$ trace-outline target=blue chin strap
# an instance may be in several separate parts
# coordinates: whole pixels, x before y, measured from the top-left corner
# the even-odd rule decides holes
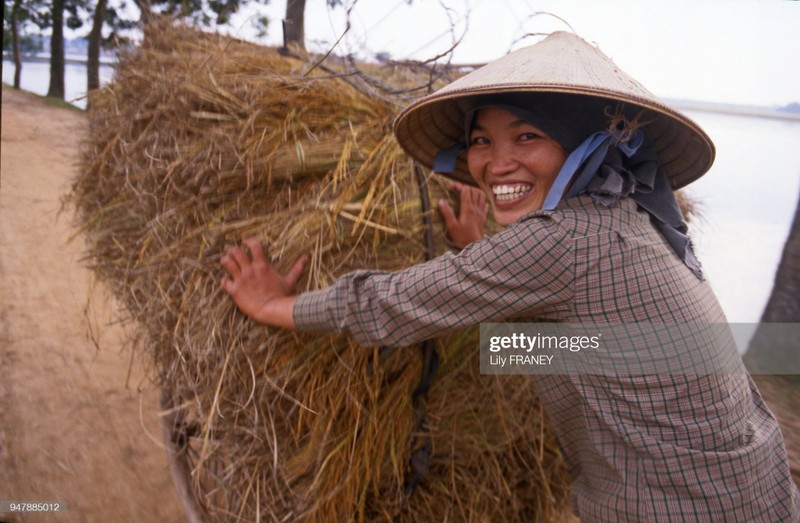
[[[440,150],[436,155],[433,162],[432,171],[436,173],[447,174],[452,174],[455,170],[458,157],[466,148],[466,142],[461,141],[451,146]]]
[[[600,131],[591,135],[574,150],[566,159],[543,203],[542,210],[553,210],[563,198],[570,198],[578,195],[584,191],[602,163],[611,144],[616,143],[617,147],[628,157],[632,157],[643,143],[644,137],[643,133],[637,130],[625,142],[617,142],[617,136],[609,131]],[[584,166],[580,174],[574,181],[567,191],[568,185],[582,165]]]

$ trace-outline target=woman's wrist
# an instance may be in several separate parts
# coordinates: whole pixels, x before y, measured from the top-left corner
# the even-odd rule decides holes
[[[267,302],[253,319],[261,324],[294,330],[296,330],[296,325],[293,316],[294,305],[297,299],[296,295],[274,297]]]

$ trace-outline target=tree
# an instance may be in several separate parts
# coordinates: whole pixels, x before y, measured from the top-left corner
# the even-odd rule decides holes
[[[800,322],[800,200],[798,202],[794,218],[783,250],[782,257],[777,270],[773,289],[761,319],[762,322]]]
[[[135,4],[139,9],[140,13],[140,23],[144,25],[147,24],[152,14],[152,9],[149,0],[133,0]]]
[[[50,58],[50,81],[47,96],[58,98],[63,100],[65,92],[64,85],[64,69],[65,65],[64,42],[64,23],[71,29],[78,29],[83,23],[80,14],[80,10],[85,10],[87,0],[53,0],[51,16],[52,26]],[[65,20],[65,12],[69,15]]]
[[[304,19],[304,15],[306,0],[287,0],[287,6],[283,23],[284,39],[284,49],[291,47],[305,52]],[[328,7],[334,7],[342,5],[341,0],[327,0]]]
[[[53,0],[52,17],[52,28],[50,57],[50,81],[47,96],[64,100],[64,68],[65,64],[64,47],[64,38],[63,34],[64,20],[65,0]]]
[[[284,48],[294,47],[299,50],[305,51],[304,20],[305,0],[287,0],[287,4],[285,16],[283,21],[284,43]]]
[[[250,2],[243,0],[133,0],[141,12],[141,21],[145,24],[152,15],[157,14],[179,18],[188,19],[200,25],[207,27],[227,24],[231,16],[238,11],[244,3],[268,5],[269,0],[257,0]]]
[[[761,323],[800,323],[800,201],[799,201],[776,274],[773,289],[761,318]],[[764,327],[759,327],[752,339],[745,355],[745,360],[750,368],[757,371],[763,369],[790,368],[795,367],[799,357],[796,339],[788,339],[769,335],[772,331]],[[790,366],[782,366],[781,362],[785,362]]]
[[[109,4],[108,0],[97,0],[92,17],[92,26],[87,38],[88,42],[87,59],[87,92],[100,87],[99,73],[100,69],[100,52],[102,48],[120,45],[127,40],[121,33],[134,27],[135,21],[119,15],[120,10],[125,10],[127,6],[124,2],[116,2]],[[111,31],[107,37],[103,36],[103,27],[108,27]]]
[[[19,89],[22,69],[23,64],[21,58],[24,43],[31,48],[36,47],[30,38],[25,36],[26,28],[31,25],[45,30],[50,24],[50,18],[48,14],[48,9],[43,0],[14,0],[10,12],[6,13],[6,5],[4,1],[4,50],[7,42],[11,44],[13,58],[15,66],[14,87]],[[9,24],[10,35],[6,35],[5,23]]]
[[[20,89],[21,81],[21,73],[22,65],[19,46],[19,30],[18,23],[20,15],[21,0],[14,0],[11,16],[11,22],[13,53],[15,67],[14,82],[13,84],[15,89]]]
[[[87,66],[87,92],[99,88],[100,84],[99,75],[99,63],[100,49],[102,41],[102,31],[106,10],[107,0],[98,0],[93,17],[92,27],[88,37]]]

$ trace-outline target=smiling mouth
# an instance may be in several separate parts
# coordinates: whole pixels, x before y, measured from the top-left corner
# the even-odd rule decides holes
[[[533,186],[528,184],[505,184],[501,185],[493,185],[491,188],[497,202],[506,202],[518,199],[523,197],[533,190]]]

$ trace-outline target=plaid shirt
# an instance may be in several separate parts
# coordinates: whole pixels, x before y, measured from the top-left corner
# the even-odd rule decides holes
[[[608,208],[595,204],[589,196],[563,201],[556,211],[532,213],[500,233],[474,243],[456,255],[448,253],[432,261],[397,272],[357,271],[344,276],[329,288],[300,295],[293,312],[297,327],[304,330],[346,331],[363,345],[408,345],[463,326],[502,320],[601,323],[724,323],[726,319],[708,283],[693,276],[631,199]],[[549,375],[535,377],[535,385],[556,431],[568,467],[573,477],[572,502],[583,522],[649,522],[675,521],[800,522],[800,495],[791,477],[784,442],[777,423],[748,375],[715,376],[678,375],[618,377]]]

